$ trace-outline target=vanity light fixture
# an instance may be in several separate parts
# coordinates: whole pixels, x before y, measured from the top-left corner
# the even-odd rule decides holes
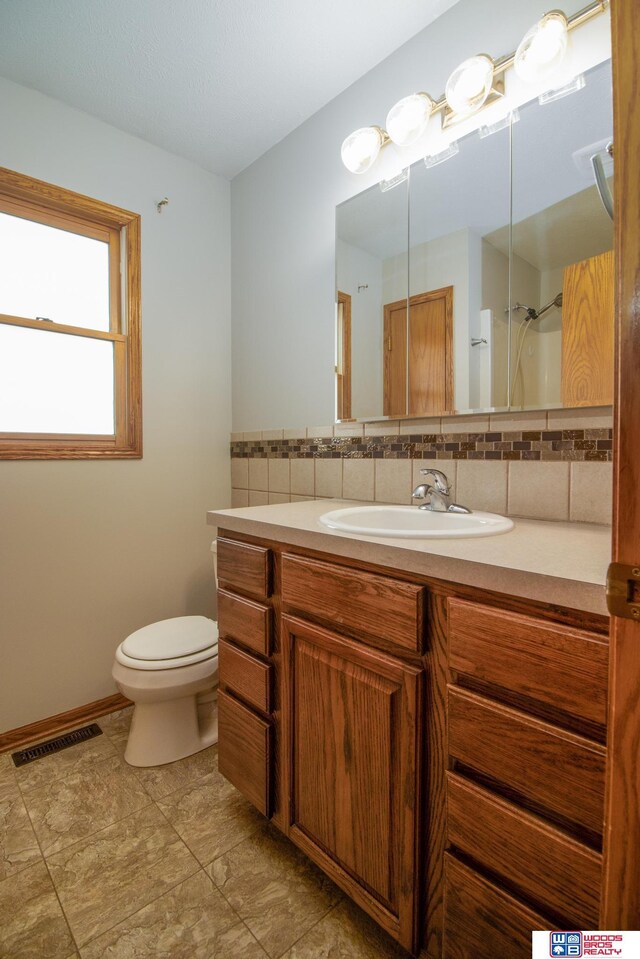
[[[568,43],[568,22],[564,12],[555,10],[546,14],[527,32],[517,48],[514,59],[514,69],[519,78],[526,82],[536,82],[552,75],[564,60]]]
[[[377,158],[382,146],[389,142],[389,136],[383,129],[377,126],[369,126],[357,130],[350,134],[343,142],[341,150],[341,155],[343,163],[350,172],[359,174],[367,171],[373,164]]]
[[[548,12],[526,33],[515,52],[495,60],[483,53],[466,60],[455,69],[447,81],[445,94],[435,101],[426,93],[414,93],[398,101],[387,114],[387,131],[378,126],[360,128],[343,140],[341,152],[343,163],[352,173],[364,173],[373,165],[381,149],[391,141],[402,147],[417,142],[433,114],[442,113],[442,129],[467,118],[504,95],[504,75],[511,67],[522,81],[539,83],[550,77],[564,61],[568,43],[568,33],[607,10],[610,0],[594,0],[569,18],[559,9]],[[568,84],[546,92],[539,97],[539,103],[547,103],[584,87],[584,77],[578,76]],[[432,166],[457,152],[452,147],[425,158],[426,166]],[[484,136],[499,128],[494,124],[485,126]]]
[[[431,97],[427,93],[418,92],[403,98],[392,107],[387,116],[386,126],[390,139],[397,145],[406,146],[415,142],[423,133],[427,125],[435,104]]]
[[[483,107],[488,100],[491,93],[501,96],[504,91],[504,85],[500,91],[494,85],[494,61],[487,55],[481,54],[463,61],[453,72],[448,79],[445,90],[445,96],[449,109],[444,115],[443,127],[457,119],[465,118]]]

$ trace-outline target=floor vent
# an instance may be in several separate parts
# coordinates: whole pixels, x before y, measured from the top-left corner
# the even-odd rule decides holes
[[[68,733],[56,738],[16,752],[11,755],[15,766],[19,767],[97,736],[102,735],[102,730],[96,722]]]

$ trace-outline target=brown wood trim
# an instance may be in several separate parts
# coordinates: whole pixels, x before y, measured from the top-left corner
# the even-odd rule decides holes
[[[38,740],[50,738],[63,731],[80,725],[133,704],[122,694],[118,693],[110,696],[44,719],[5,732],[0,734],[0,752],[11,751]]]
[[[0,193],[7,193],[11,198],[33,202],[37,202],[40,206],[68,214],[72,217],[83,216],[92,221],[101,223],[110,227],[120,228],[127,225],[139,216],[131,212],[61,187],[0,167]]]
[[[32,444],[34,440],[46,440],[50,445],[58,444],[65,445],[83,444],[87,445],[114,446],[115,438],[113,434],[81,434],[13,433],[0,432],[0,438],[4,439],[8,438],[12,439],[17,443],[22,443],[26,445]]]
[[[141,454],[135,449],[117,447],[112,441],[110,446],[95,444],[84,444],[58,446],[51,444],[46,448],[41,446],[18,443],[13,444],[9,447],[0,449],[0,460],[71,460],[75,459],[88,460],[113,459],[141,459]]]
[[[350,419],[352,415],[351,356],[351,295],[338,291],[337,296],[337,303],[342,306],[342,356],[337,359],[342,368],[342,373],[337,372],[337,420]]]
[[[66,334],[85,337],[92,339],[106,340],[114,342],[126,342],[126,335],[107,331],[96,330],[86,327],[79,327],[56,323],[48,320],[33,320],[33,319],[0,314],[0,322],[4,324],[33,329],[40,331]]]
[[[120,331],[127,333],[127,423],[126,446],[120,450],[120,454],[142,457],[142,359],[141,318],[141,216],[136,216],[129,221],[126,231],[126,314],[123,318],[127,326]]]
[[[640,272],[640,181],[638,177],[638,157],[640,153],[640,37],[637,27],[637,0],[615,0],[611,3],[613,52],[615,170],[616,369],[614,416],[614,482],[613,561],[636,565],[640,560],[640,443],[637,438],[640,415]],[[640,740],[640,699],[637,692],[640,679],[640,622],[613,617],[612,626],[609,685],[609,742],[606,781],[603,890],[599,928],[631,930],[640,928],[640,873],[637,853],[640,846],[640,768],[637,745]]]
[[[92,437],[82,437],[68,443],[59,435],[53,438],[0,436],[0,459],[15,460],[38,459],[71,459],[138,458],[142,457],[141,338],[140,215],[0,167],[0,205],[13,203],[23,209],[24,215],[33,210],[35,218],[45,222],[57,220],[66,228],[74,228],[87,234],[104,232],[110,246],[110,332],[90,331],[61,324],[45,323],[18,317],[3,317],[2,321],[13,325],[114,341],[115,393],[115,437],[107,438],[108,442],[95,442]],[[126,297],[120,315],[116,315],[120,299],[120,231],[125,228],[125,245],[124,260]]]
[[[408,318],[407,300],[403,299],[390,303],[384,304],[383,311],[383,415],[397,417],[407,415],[407,340]],[[392,350],[393,341],[391,329],[391,319],[393,312],[404,308],[405,312],[404,343],[400,345],[404,350],[404,361],[401,378],[405,388],[404,399],[404,405],[402,410],[396,410],[391,407],[393,372],[389,354]]]
[[[0,193],[0,212],[26,219],[32,220],[41,224],[70,232],[103,242],[109,243],[110,239],[116,228],[107,226],[96,226],[94,221],[85,219],[79,216],[61,212],[54,207],[48,207],[37,203],[32,200],[18,199],[9,195]]]

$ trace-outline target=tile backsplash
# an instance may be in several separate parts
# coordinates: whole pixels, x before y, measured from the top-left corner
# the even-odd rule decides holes
[[[522,517],[607,524],[611,522],[612,471],[612,409],[597,408],[422,419],[365,424],[348,423],[326,426],[231,434],[232,507],[322,498],[339,498],[377,502],[411,503],[411,489],[421,481],[420,469],[431,467],[444,471],[452,483],[452,499],[472,508]]]

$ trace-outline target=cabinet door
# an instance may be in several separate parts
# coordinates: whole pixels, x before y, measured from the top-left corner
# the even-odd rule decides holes
[[[609,405],[613,402],[614,372],[614,329],[615,319],[613,250],[565,267],[563,283],[562,334],[562,405],[570,407]]]
[[[417,859],[420,757],[419,727],[422,693],[422,671],[387,655],[294,618],[283,617],[284,685],[284,731],[288,760],[289,836],[393,936],[410,950],[416,949],[419,884]]]

